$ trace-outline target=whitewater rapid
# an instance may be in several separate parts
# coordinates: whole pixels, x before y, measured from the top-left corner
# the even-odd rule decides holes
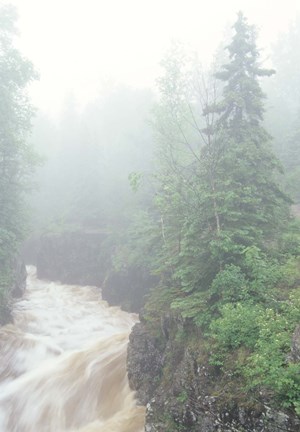
[[[84,287],[65,285],[38,280],[35,276],[35,269],[30,267],[25,296],[16,302],[13,310],[14,324],[0,328],[0,432],[62,432],[66,431],[95,432],[142,432],[144,428],[145,409],[137,406],[133,393],[129,388],[126,370],[126,352],[130,330],[138,318],[115,307],[109,307],[101,298],[99,290],[93,287]]]

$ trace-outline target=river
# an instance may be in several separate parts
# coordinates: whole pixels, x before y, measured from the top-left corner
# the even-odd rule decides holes
[[[23,298],[15,302],[13,311],[14,325],[8,325],[0,329],[0,432],[61,432],[65,431],[96,432],[142,432],[144,428],[145,409],[136,405],[134,394],[129,388],[126,370],[126,352],[130,330],[137,319],[135,315],[129,314],[116,307],[109,307],[101,298],[99,290],[93,287],[81,287],[43,281],[36,279],[34,268],[30,266],[26,292]]]

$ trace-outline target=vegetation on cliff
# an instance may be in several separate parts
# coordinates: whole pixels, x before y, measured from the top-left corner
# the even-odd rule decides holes
[[[0,11],[0,80],[1,84],[0,91],[0,209],[0,313],[5,308],[9,292],[13,283],[15,258],[20,243],[23,238],[26,224],[24,193],[28,188],[30,174],[35,163],[36,159],[27,140],[27,136],[30,129],[33,111],[26,94],[26,87],[36,76],[31,63],[23,57],[14,45],[16,14],[15,9],[10,6],[3,6]]]
[[[281,177],[283,172],[281,164],[273,152],[270,136],[264,126],[264,95],[260,85],[260,78],[273,75],[274,70],[262,68],[256,43],[256,32],[240,12],[233,27],[234,35],[226,49],[228,57],[225,63],[207,78],[195,63],[189,60],[178,44],[174,45],[162,63],[166,74],[159,80],[161,101],[156,111],[155,125],[159,146],[154,219],[160,239],[156,246],[155,260],[151,264],[160,278],[160,285],[150,296],[143,318],[148,329],[164,339],[165,335],[161,325],[161,317],[177,314],[200,335],[198,343],[206,348],[207,362],[228,382],[234,382],[236,395],[243,394],[244,400],[253,400],[263,393],[277,407],[288,408],[300,415],[299,396],[300,392],[299,359],[289,357],[292,335],[300,321],[300,289],[299,224],[290,214],[291,200],[283,190]],[[189,332],[181,344],[189,347]],[[297,143],[297,131],[293,141]]]
[[[119,87],[90,105],[79,115],[74,108],[74,100],[69,100],[61,124],[55,127],[45,118],[39,118],[34,139],[48,156],[48,162],[38,175],[42,190],[32,199],[36,205],[34,224],[40,231],[85,230],[90,233],[100,231],[108,235],[102,253],[110,256],[104,272],[111,302],[119,302],[124,293],[115,292],[114,287],[126,279],[134,283],[133,295],[140,295],[139,287],[152,273],[151,286],[159,280],[157,287],[150,295],[143,314],[143,322],[156,339],[159,347],[164,349],[168,339],[173,339],[175,351],[169,350],[162,376],[155,377],[157,384],[171,382],[177,364],[186,351],[200,352],[197,365],[206,362],[223,384],[246,401],[253,401],[259,395],[265,395],[277,406],[299,413],[299,358],[290,355],[292,335],[300,321],[299,308],[300,296],[299,223],[289,214],[292,202],[289,195],[298,200],[299,121],[297,115],[289,116],[284,127],[276,118],[285,118],[275,102],[276,110],[265,112],[266,97],[261,87],[261,78],[277,79],[276,90],[281,91],[288,80],[274,77],[273,69],[263,68],[256,43],[256,32],[240,12],[233,28],[234,35],[223,52],[219,54],[209,74],[203,71],[196,58],[190,56],[175,42],[161,63],[165,73],[158,81],[161,98],[155,109],[153,122],[157,145],[156,164],[152,163],[153,141],[149,126],[144,124],[154,97],[152,93]],[[16,160],[10,166],[17,170],[9,172],[17,182],[6,183],[0,191],[0,199],[5,200],[6,185],[15,187],[0,209],[5,209],[1,245],[6,260],[12,256],[21,237],[23,222],[8,224],[20,216],[23,188],[27,174],[24,170],[32,165],[29,148],[23,139],[28,128],[31,112],[23,91],[25,84],[33,78],[31,66],[18,57],[23,79],[9,87],[17,104],[11,122],[21,127],[13,129]],[[182,330],[170,329],[168,319],[174,316],[178,318]],[[289,90],[289,100],[295,112],[296,96]],[[274,154],[274,149],[289,172],[284,176],[281,164]],[[177,399],[183,403],[189,396],[184,389]],[[225,390],[223,398],[236,397]],[[123,291],[128,295],[128,284],[124,283]],[[296,82],[299,76],[294,73],[292,81]],[[267,129],[276,136],[273,141]]]

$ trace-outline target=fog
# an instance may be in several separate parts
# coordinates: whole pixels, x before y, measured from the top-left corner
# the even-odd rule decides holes
[[[209,63],[223,37],[224,31],[234,22],[237,11],[242,10],[251,22],[259,28],[259,46],[264,49],[264,57],[269,58],[271,44],[275,42],[279,32],[284,31],[299,12],[300,6],[298,0],[292,0],[273,2],[269,0],[260,1],[240,0],[214,0],[207,2],[196,0],[151,0],[113,0],[109,1],[99,0],[14,0],[19,12],[19,28],[21,37],[18,43],[23,53],[32,60],[36,68],[40,73],[40,80],[32,86],[31,95],[36,106],[57,118],[61,110],[66,95],[72,92],[81,106],[92,100],[98,92],[113,85],[122,83],[135,87],[155,87],[155,81],[160,73],[159,64],[172,39],[179,40],[198,51],[202,63]]]
[[[191,0],[13,0],[19,17],[17,23],[13,7],[0,8],[0,325],[16,320],[17,326],[9,325],[0,334],[0,343],[11,342],[3,357],[0,405],[0,432],[56,430],[142,432],[145,410],[137,405],[127,379],[126,354],[129,332],[136,319],[100,301],[97,289],[76,286],[94,284],[102,289],[103,299],[128,311],[141,312],[141,333],[136,333],[142,350],[137,356],[142,368],[133,363],[132,372],[144,383],[149,379],[159,395],[149,399],[147,420],[170,422],[171,427],[144,428],[150,430],[197,430],[197,425],[208,425],[198,413],[210,414],[220,406],[211,430],[219,425],[219,419],[236,422],[252,416],[264,430],[267,422],[299,415],[299,381],[290,347],[291,332],[299,336],[299,283],[299,221],[292,214],[300,214],[300,0],[280,2],[251,0],[205,1]],[[32,268],[27,293],[24,261],[37,267],[38,278],[77,284],[73,286],[38,281]],[[236,413],[232,416],[218,396],[228,400]],[[173,415],[152,415],[159,405]],[[217,388],[208,384],[215,366]],[[253,410],[246,399],[253,389]],[[256,415],[259,400],[263,411]],[[268,410],[278,408],[278,417]],[[12,296],[24,296],[16,303]]]
[[[31,230],[37,232],[76,227],[102,228],[124,233],[140,212],[156,211],[151,203],[158,187],[154,180],[157,170],[159,139],[159,129],[173,129],[171,136],[174,144],[178,138],[174,134],[175,124],[164,124],[163,115],[157,115],[158,111],[172,105],[172,95],[167,102],[160,102],[159,79],[172,81],[172,72],[167,63],[179,68],[184,87],[184,74],[213,76],[213,71],[208,72],[216,58],[219,65],[227,61],[225,45],[230,42],[233,33],[231,28],[239,10],[243,11],[249,23],[257,28],[257,42],[263,67],[274,67],[278,74],[267,80],[261,80],[268,97],[266,101],[266,125],[273,138],[274,150],[288,168],[290,161],[287,137],[297,119],[298,105],[298,78],[294,64],[298,65],[299,35],[293,23],[299,23],[300,4],[296,1],[277,2],[263,1],[213,1],[205,3],[193,0],[183,1],[109,1],[54,1],[15,0],[19,17],[18,21],[19,37],[14,41],[23,54],[32,61],[40,78],[29,85],[29,95],[37,113],[34,120],[31,141],[42,162],[34,178],[35,187],[28,204],[31,209]],[[293,173],[282,181],[295,198],[299,196]],[[187,126],[187,137],[194,149],[201,145],[201,138]],[[193,104],[194,115],[202,123],[202,110],[199,102]],[[197,100],[199,93],[183,97]],[[284,123],[277,121],[289,112]],[[176,66],[176,56],[182,60]],[[185,163],[191,159],[187,154]]]

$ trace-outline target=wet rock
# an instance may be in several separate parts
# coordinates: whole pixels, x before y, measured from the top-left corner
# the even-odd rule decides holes
[[[26,289],[26,283],[27,273],[24,261],[19,257],[19,256],[15,258],[14,267],[14,283],[12,287],[11,293],[12,297],[16,298],[21,297],[24,293]]]
[[[107,265],[107,257],[103,252],[103,247],[102,245],[106,238],[106,234],[99,232],[87,232],[78,231],[74,232],[55,233],[42,236],[40,242],[40,247],[37,256],[37,272],[38,278],[72,284],[101,286],[106,274]]]
[[[37,261],[37,257],[40,249],[40,236],[34,235],[29,238],[25,240],[21,246],[20,254],[22,258],[26,265],[32,265],[36,266]]]
[[[184,338],[180,341],[181,351],[176,342],[176,327],[182,331],[182,322],[169,319],[167,329],[161,329],[161,337],[165,339],[165,343],[157,344],[147,329],[147,321],[143,322],[135,327],[131,336],[128,351],[129,355],[128,371],[132,388],[136,390],[141,403],[146,404],[146,422],[145,431],[152,432],[180,431],[185,432],[300,432],[300,419],[292,412],[285,412],[277,410],[268,405],[268,400],[262,395],[259,400],[254,397],[252,402],[246,396],[240,397],[234,394],[234,387],[227,394],[226,386],[230,383],[222,383],[221,376],[215,367],[210,366],[208,359],[201,351],[201,346],[194,343],[190,346]],[[293,343],[293,354],[295,359],[299,359],[299,338],[300,328],[294,332]]]
[[[132,389],[136,390],[138,400],[142,405],[146,405],[150,401],[159,381],[163,362],[162,354],[157,347],[153,338],[146,332],[144,326],[139,323],[134,326],[130,336],[130,341],[128,349],[127,363],[127,367],[129,382]],[[148,412],[151,412],[151,405],[149,405]],[[156,400],[152,401],[153,404]]]
[[[12,316],[11,313],[11,307],[10,309],[9,305],[1,305],[0,308],[0,326],[2,326],[13,322]]]
[[[21,257],[18,255],[14,258],[13,258],[9,264],[12,277],[12,283],[7,288],[6,303],[0,305],[0,325],[4,325],[13,321],[11,314],[11,305],[13,298],[17,298],[22,296],[26,289],[26,283],[27,273],[25,265]]]
[[[39,248],[36,254],[37,276],[41,279],[56,281],[69,284],[90,285],[101,287],[102,291],[102,298],[112,305],[118,305],[124,310],[138,313],[145,302],[145,294],[157,283],[157,278],[150,275],[146,269],[133,266],[116,272],[111,262],[111,256],[115,246],[108,233],[98,232],[75,231],[77,232],[53,233],[42,236],[39,242],[34,239],[26,243],[23,248],[24,255],[29,260],[31,256],[27,250],[39,244]]]
[[[150,275],[148,271],[142,268],[132,266],[117,272],[110,272],[110,274],[105,280],[102,287],[102,297],[111,305],[120,305],[125,310],[131,312],[139,312],[145,303],[145,296],[149,291],[157,282],[157,278]]]

